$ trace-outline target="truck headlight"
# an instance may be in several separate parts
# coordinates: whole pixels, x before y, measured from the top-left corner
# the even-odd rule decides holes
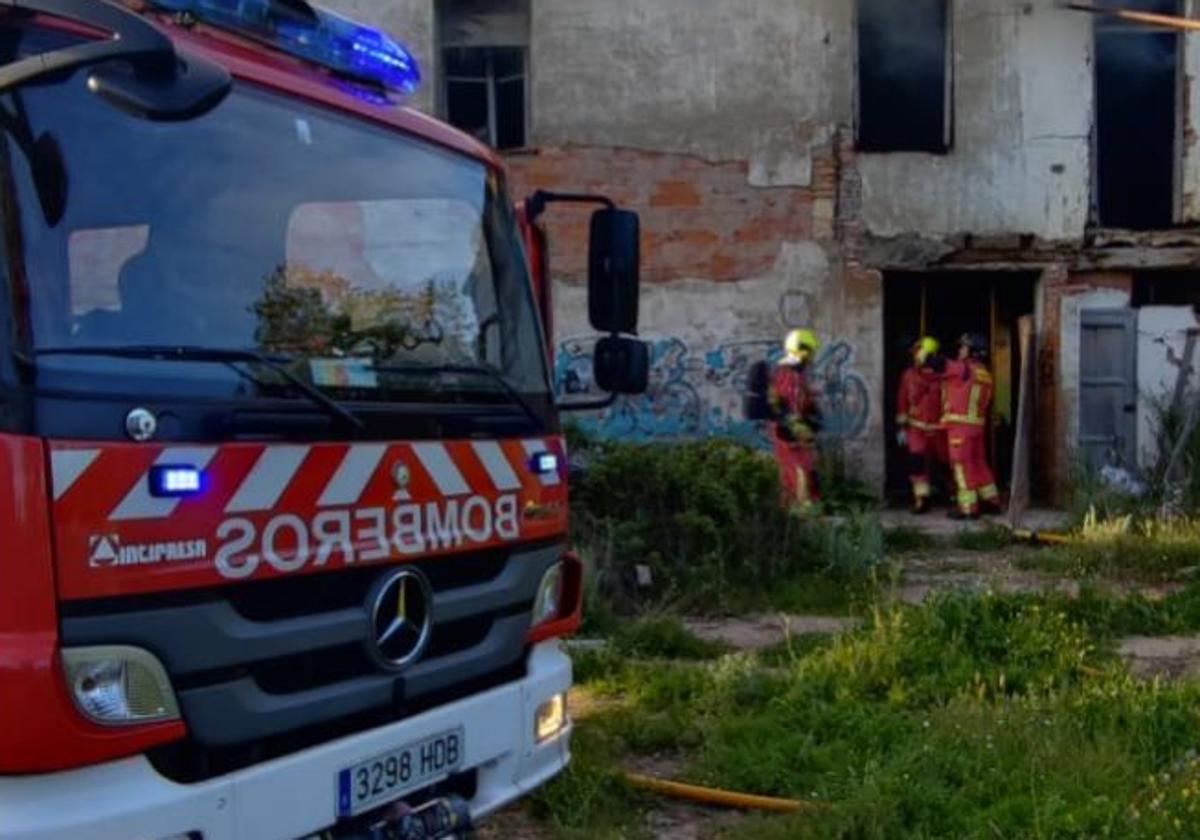
[[[563,572],[563,564],[559,562],[548,568],[544,574],[539,585],[535,599],[532,613],[531,626],[536,626],[545,622],[560,617],[562,608]]]
[[[154,655],[142,649],[124,645],[63,649],[62,656],[68,686],[78,710],[90,720],[103,725],[131,725],[178,719],[180,712],[165,669]]]
[[[536,743],[542,743],[559,734],[565,727],[567,722],[566,699],[566,693],[559,693],[541,704],[536,711],[534,733]]]

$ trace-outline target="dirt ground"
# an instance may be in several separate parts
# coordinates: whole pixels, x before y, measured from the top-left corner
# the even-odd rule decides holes
[[[834,634],[853,627],[857,622],[854,618],[804,615],[777,614],[718,619],[685,619],[683,623],[687,629],[700,638],[724,644],[736,650],[758,650],[771,647],[790,637],[820,634]]]

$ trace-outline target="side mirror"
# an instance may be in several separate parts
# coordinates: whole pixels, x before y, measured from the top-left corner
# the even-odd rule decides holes
[[[743,411],[746,419],[754,421],[771,420],[772,416],[769,400],[770,374],[770,364],[765,361],[758,361],[750,369],[748,386],[744,399]]]
[[[636,333],[638,318],[638,304],[640,273],[640,222],[637,213],[611,208],[597,210],[592,216],[590,227],[588,299],[589,322],[597,331],[610,334],[625,333]]]
[[[593,371],[596,383],[600,388],[613,394],[642,394],[647,390],[649,379],[649,347],[644,341],[620,337],[606,337],[597,341],[594,352]]]

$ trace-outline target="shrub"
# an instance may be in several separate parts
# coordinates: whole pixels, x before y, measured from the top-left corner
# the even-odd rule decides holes
[[[810,571],[827,570],[846,578],[860,576],[878,564],[883,552],[883,535],[874,519],[858,513],[831,520],[811,520],[796,515],[781,504],[776,463],[770,455],[728,441],[712,440],[676,445],[585,444],[575,456],[585,458],[588,467],[572,488],[573,539],[599,573],[601,594],[621,604],[674,601],[686,607],[721,609],[740,593],[766,591],[779,582]],[[635,566],[650,567],[652,586],[638,586]]]

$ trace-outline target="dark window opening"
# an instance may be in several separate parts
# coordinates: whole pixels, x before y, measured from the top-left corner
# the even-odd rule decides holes
[[[525,145],[525,50],[521,48],[448,48],[443,55],[446,85],[446,114],[450,123],[498,149],[518,148]]]
[[[1095,43],[1096,57],[1096,118],[1097,220],[1101,226],[1137,230],[1168,229],[1175,222],[1175,193],[1179,35],[1104,16],[1096,21]],[[1124,0],[1119,5],[1123,8],[1167,14],[1179,13],[1176,0]]]
[[[528,103],[527,99],[529,16],[528,0],[442,0],[438,7],[438,23],[442,65],[442,110],[450,123],[497,149],[519,148],[527,145]]]
[[[1154,306],[1191,306],[1200,316],[1200,272],[1189,270],[1135,273],[1132,294],[1132,303],[1133,307]]]
[[[950,148],[950,83],[949,14],[945,0],[858,0],[858,147],[864,151],[918,151],[944,153]]]

